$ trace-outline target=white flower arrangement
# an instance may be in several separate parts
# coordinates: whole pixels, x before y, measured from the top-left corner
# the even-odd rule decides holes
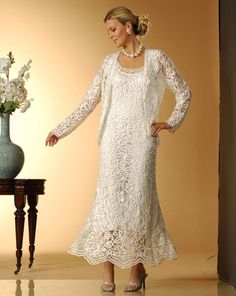
[[[18,107],[22,113],[24,112],[30,107],[32,99],[27,99],[27,91],[25,87],[25,83],[30,77],[29,71],[31,64],[32,60],[29,60],[26,65],[23,66],[18,73],[18,77],[9,81],[9,71],[12,65],[15,61],[13,56],[11,52],[8,54],[8,58],[0,58],[0,114],[5,113],[12,114]],[[1,74],[5,74],[6,78],[2,77]]]

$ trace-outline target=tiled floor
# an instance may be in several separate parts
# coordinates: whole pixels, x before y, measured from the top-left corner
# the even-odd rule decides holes
[[[116,280],[116,289],[115,293],[103,292],[100,289],[102,270],[102,264],[93,266],[89,265],[83,258],[72,256],[65,254],[37,254],[32,269],[28,269],[27,264],[27,258],[23,257],[22,264],[22,270],[18,275],[14,275],[15,264],[15,260],[14,256],[0,256],[0,296],[7,296],[68,296],[83,295],[87,296],[108,295],[114,295],[118,296],[122,295],[169,296],[236,296],[236,290],[230,286],[218,280],[216,272],[216,256],[211,254],[183,254],[178,260],[172,261],[166,261],[156,267],[149,266],[145,266],[148,273],[148,277],[146,281],[146,290],[129,293],[122,292],[128,278],[129,269],[125,269],[115,268]]]

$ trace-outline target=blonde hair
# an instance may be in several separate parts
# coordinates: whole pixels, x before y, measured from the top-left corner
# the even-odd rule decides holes
[[[139,36],[145,35],[148,30],[149,20],[148,16],[144,15],[140,16],[135,15],[131,10],[125,7],[121,6],[122,7],[117,7],[112,9],[108,11],[104,19],[104,22],[111,19],[118,19],[124,26],[129,21],[132,25],[133,31],[135,35],[141,35]]]

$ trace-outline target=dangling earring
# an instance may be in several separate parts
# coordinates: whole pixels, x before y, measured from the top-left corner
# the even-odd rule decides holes
[[[128,27],[127,32],[130,36],[131,34],[131,29],[129,28]]]

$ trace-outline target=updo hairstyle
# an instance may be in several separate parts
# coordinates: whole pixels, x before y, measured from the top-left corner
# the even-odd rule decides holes
[[[133,31],[135,35],[137,35],[141,36],[145,35],[148,30],[149,23],[149,19],[148,16],[142,15],[143,16],[138,16],[134,14],[131,10],[125,7],[121,6],[122,7],[117,7],[110,10],[109,10],[104,19],[104,22],[111,19],[118,19],[124,26],[129,21],[132,25]]]

